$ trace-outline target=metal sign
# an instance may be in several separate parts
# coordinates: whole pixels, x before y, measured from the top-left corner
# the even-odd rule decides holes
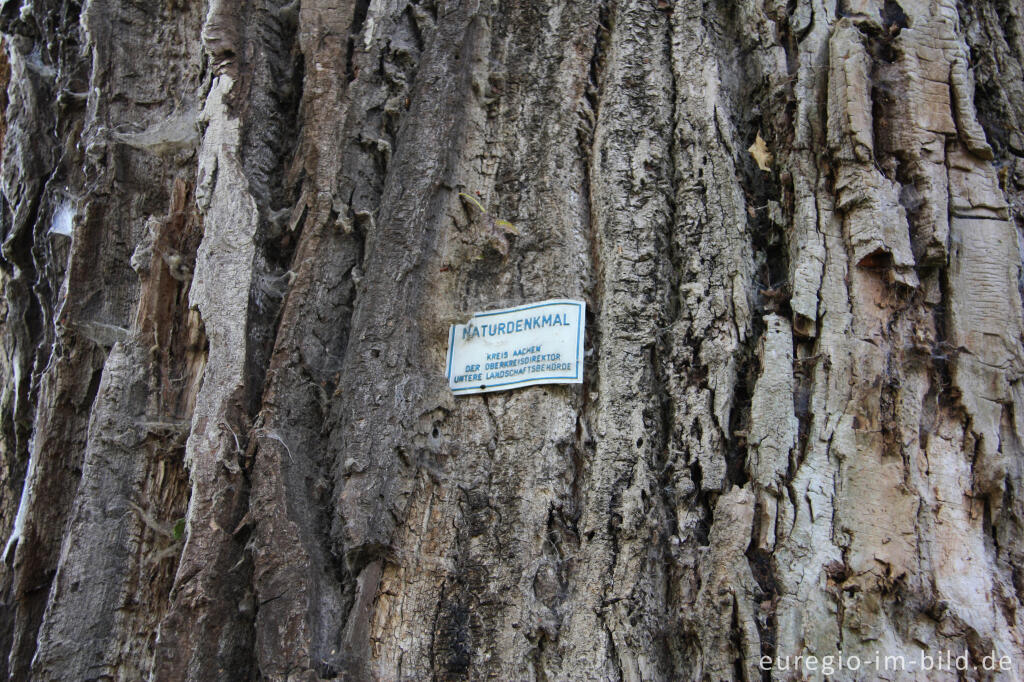
[[[477,313],[466,324],[452,325],[450,332],[446,374],[451,390],[458,395],[507,390],[540,384],[566,384],[582,382],[585,305],[583,301],[555,299],[511,308]]]

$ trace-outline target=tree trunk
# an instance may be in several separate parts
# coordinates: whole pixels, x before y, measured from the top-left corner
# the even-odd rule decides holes
[[[0,326],[0,527],[8,538],[0,559],[0,668],[12,679],[740,680],[821,678],[832,655],[837,679],[1022,679],[1024,672],[1024,319],[1020,292],[1024,188],[1024,11],[1016,0],[657,0],[469,2],[458,0],[84,0],[13,0],[0,4],[4,37],[0,279],[5,293]],[[478,311],[557,297],[587,302],[584,383],[453,397],[444,375],[449,327]],[[966,653],[971,670],[921,670],[934,657]],[[1009,668],[981,669],[992,654]]]

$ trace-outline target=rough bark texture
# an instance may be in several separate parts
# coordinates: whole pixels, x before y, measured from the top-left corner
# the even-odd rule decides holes
[[[1015,0],[611,0],[605,1],[287,0],[13,0],[2,3],[0,248],[0,456],[0,672],[13,679],[222,680],[417,679],[778,680],[821,672],[760,668],[761,657],[968,654],[973,666],[993,651],[1013,659],[1004,679],[1024,678],[1024,319],[1021,296],[1024,216],[1024,9]],[[454,398],[443,377],[448,325],[480,310],[552,297],[587,300],[585,383]],[[836,672],[836,679],[962,679],[957,671]],[[458,194],[469,194],[515,229],[500,228]]]

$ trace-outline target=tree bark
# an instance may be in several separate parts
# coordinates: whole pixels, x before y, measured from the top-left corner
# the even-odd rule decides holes
[[[1024,10],[1015,0],[640,0],[484,2],[454,0],[24,1],[0,3],[3,50],[0,313],[0,529],[0,673],[17,680],[455,679],[734,680],[821,678],[826,655],[872,663],[834,671],[834,679],[1019,679],[1024,677],[1024,276]],[[584,383],[454,397],[443,375],[449,326],[483,310],[557,297],[587,301]],[[966,653],[970,670],[921,670],[924,659]],[[879,669],[876,656],[904,657],[904,668]],[[1011,667],[982,670],[990,654]]]

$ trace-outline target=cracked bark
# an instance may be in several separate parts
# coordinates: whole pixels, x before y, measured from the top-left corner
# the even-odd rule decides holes
[[[473,3],[396,0],[212,0],[208,3],[38,0],[3,4],[0,314],[0,523],[6,538],[0,564],[0,666],[10,679],[758,679],[760,656],[956,653],[1008,655],[1023,677],[1024,363],[1020,229],[1024,226],[1024,12],[1007,0],[796,0]],[[585,383],[454,398],[442,378],[448,325],[475,311],[552,297],[587,300]],[[500,233],[458,194],[464,192],[517,229]],[[760,133],[775,161],[763,172],[746,151]]]

